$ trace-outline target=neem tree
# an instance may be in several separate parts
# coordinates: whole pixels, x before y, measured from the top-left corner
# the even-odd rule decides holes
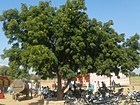
[[[58,8],[52,7],[49,2],[39,2],[39,6],[32,6],[28,7],[23,3],[20,11],[16,9],[11,9],[3,12],[0,19],[3,23],[3,29],[7,38],[10,40],[7,42],[13,46],[9,49],[6,49],[5,48],[3,58],[9,57],[9,65],[13,70],[20,68],[21,66],[27,70],[31,69],[31,68],[35,71],[44,79],[48,77],[52,78],[57,76],[58,84],[58,99],[62,99],[63,93],[69,83],[77,74],[77,70],[80,69],[83,74],[90,72],[95,72],[100,75],[106,75],[110,76],[110,72],[114,72],[117,76],[119,72],[118,66],[122,67],[121,72],[127,74],[129,71],[139,67],[139,39],[139,35],[136,35],[129,39],[125,43],[124,35],[120,35],[111,28],[113,24],[112,20],[106,23],[99,22],[95,19],[89,19],[86,11],[85,0],[67,0],[66,4],[63,5]],[[61,80],[63,79],[67,80],[67,84],[63,89],[61,86]]]

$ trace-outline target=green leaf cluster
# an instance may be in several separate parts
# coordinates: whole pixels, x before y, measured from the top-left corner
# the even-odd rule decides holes
[[[90,19],[86,11],[85,0],[67,0],[66,4],[63,5],[58,8],[52,6],[50,2],[45,2],[41,1],[38,6],[33,6],[27,7],[25,3],[21,5],[21,10],[13,9],[8,10],[4,11],[0,18],[3,23],[3,30],[5,34],[8,39],[8,43],[13,46],[9,49],[5,49],[4,52],[3,58],[9,57],[9,66],[14,70],[18,70],[22,66],[26,70],[33,69],[39,75],[44,79],[48,77],[52,77],[59,76],[63,79],[70,79],[74,78],[77,74],[77,70],[80,69],[83,74],[90,72],[94,72],[100,75],[105,75],[110,76],[110,73],[114,72],[117,76],[120,71],[127,75],[131,71],[139,67],[140,59],[139,52],[140,48],[139,41],[139,35],[137,34],[125,40],[124,34],[118,34],[112,27],[114,21],[110,20],[108,22],[104,23],[95,19]],[[121,67],[121,69],[118,68]]]

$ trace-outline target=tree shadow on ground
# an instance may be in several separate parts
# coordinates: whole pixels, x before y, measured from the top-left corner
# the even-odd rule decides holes
[[[128,95],[122,95],[122,100],[126,100],[126,96]]]
[[[21,96],[23,97],[18,97],[18,99],[16,100],[20,101],[24,101],[31,100],[33,98],[31,97]]]
[[[32,102],[27,105],[44,105],[44,101],[41,99],[36,102]]]
[[[123,88],[124,87],[129,87],[129,85],[122,85],[118,86]]]

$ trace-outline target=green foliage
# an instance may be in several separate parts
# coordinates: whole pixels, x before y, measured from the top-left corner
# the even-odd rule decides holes
[[[114,72],[117,76],[120,71],[119,67],[121,67],[121,73],[127,74],[134,69],[139,67],[139,63],[140,58],[139,53],[140,48],[139,43],[139,35],[137,34],[125,40],[124,34],[118,34],[112,27],[114,21],[111,20],[105,23],[100,22],[95,19],[89,19],[89,18],[86,12],[85,0],[67,0],[66,4],[59,7],[61,8],[52,7],[49,2],[39,2],[39,6],[33,6],[27,7],[26,4],[22,4],[21,10],[13,9],[8,10],[3,12],[3,13],[0,17],[0,19],[3,23],[3,29],[7,38],[12,46],[10,49],[5,49],[4,52],[3,58],[9,57],[9,65],[12,70],[17,73],[21,73],[20,67],[24,67],[25,71],[23,74],[28,70],[32,68],[41,78],[52,78],[57,76],[59,80],[62,79],[66,79],[70,80],[77,75],[77,70],[80,69],[82,74],[90,72],[94,72],[100,75],[105,75],[110,76],[110,72]]]
[[[9,70],[9,67],[7,66],[0,66],[0,75],[7,75]]]
[[[9,77],[11,79],[16,79],[14,78],[18,79],[19,78],[20,79],[25,78],[29,79],[30,77],[30,76],[27,70],[16,68],[18,69],[13,69],[7,66],[0,66],[0,75],[5,75]]]
[[[124,73],[128,75],[129,73],[130,72],[134,70],[135,68],[139,68],[140,58],[139,54],[140,50],[140,45],[139,41],[140,37],[138,34],[135,34],[135,35],[126,40],[127,41],[123,43],[123,47],[126,53],[126,55],[125,55],[123,60],[124,62],[124,64],[122,66],[122,70],[126,71]]]
[[[39,77],[33,74],[31,74],[30,79],[31,80],[35,80],[33,81],[37,82],[41,79]]]

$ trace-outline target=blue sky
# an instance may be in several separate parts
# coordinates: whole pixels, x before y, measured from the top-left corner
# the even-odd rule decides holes
[[[87,12],[90,18],[95,18],[99,21],[106,22],[109,20],[113,20],[114,23],[113,28],[119,33],[125,33],[125,37],[128,38],[136,33],[140,34],[140,0],[102,0],[86,0]],[[38,2],[42,0],[0,0],[0,13],[1,15],[3,11],[8,9],[15,8],[20,9],[21,5],[21,3],[25,3],[29,6],[34,5],[38,5]],[[10,45],[7,44],[7,40],[2,30],[2,24],[0,21],[0,54],[2,54],[4,48],[10,48]],[[63,4],[64,4],[66,0],[52,0],[52,5],[58,7]],[[8,64],[8,60],[2,60],[0,57],[0,65],[6,65]],[[140,73],[140,69],[136,70],[135,71]]]

